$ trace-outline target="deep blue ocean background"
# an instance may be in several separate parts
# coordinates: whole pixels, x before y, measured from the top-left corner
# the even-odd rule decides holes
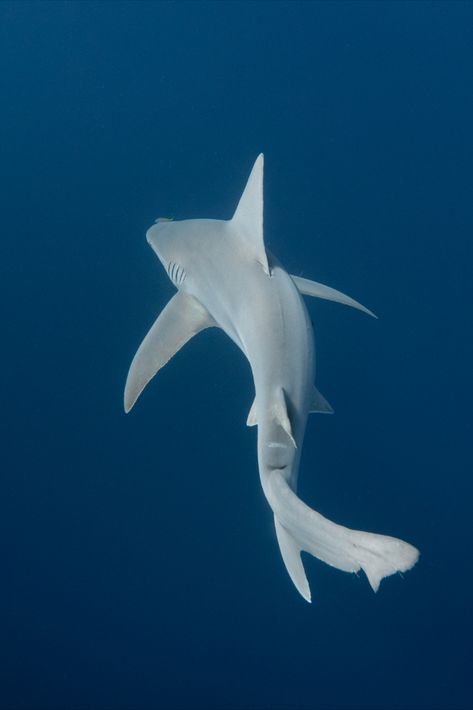
[[[0,644],[0,709],[197,710],[465,710],[473,707],[472,638],[472,519],[473,3],[463,2],[187,2],[4,2],[0,4],[0,61],[2,393]],[[347,525],[401,537],[421,548],[421,560],[412,572],[385,580],[375,596],[364,577],[345,574],[306,557],[314,604],[308,606],[294,589],[280,558],[270,511],[258,484],[255,430],[244,426],[254,393],[249,368],[239,351],[221,332],[209,331],[188,344],[149,386],[130,415],[122,413],[123,385],[134,350],[174,290],[144,237],[157,216],[230,218],[257,153],[265,152],[265,223],[267,244],[289,270],[341,289],[377,312],[379,322],[339,305],[310,300],[318,347],[317,385],[335,408],[335,417],[310,417],[301,471],[300,495],[323,515]]]

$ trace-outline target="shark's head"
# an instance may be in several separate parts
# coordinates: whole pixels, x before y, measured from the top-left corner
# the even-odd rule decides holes
[[[156,222],[147,232],[146,237],[148,242],[158,257],[166,271],[169,277],[176,287],[180,287],[184,283],[187,274],[185,268],[187,245],[191,237],[189,226],[187,224],[190,220],[176,222],[168,218],[158,218]]]
[[[190,277],[209,267],[209,261],[212,261],[212,256],[225,231],[226,221],[203,219],[193,219],[178,221],[174,221],[167,218],[160,218],[147,232],[146,237],[148,242],[158,257],[172,282],[178,288],[182,288],[185,281],[184,290],[188,290]]]
[[[269,267],[263,239],[263,154],[256,161],[232,219],[228,220],[194,219],[175,221],[168,218],[159,218],[147,232],[146,237],[175,286],[190,292],[189,280],[197,284],[202,280],[207,283],[212,272],[228,273],[228,258],[234,259],[237,253],[243,258],[258,262],[269,276]]]

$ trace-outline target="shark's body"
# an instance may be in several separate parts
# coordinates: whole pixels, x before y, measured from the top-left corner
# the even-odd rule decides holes
[[[310,591],[299,552],[305,551],[342,570],[353,572],[364,569],[375,592],[382,577],[411,568],[418,559],[415,547],[395,538],[347,529],[324,518],[304,504],[296,495],[299,460],[309,411],[332,412],[330,406],[314,387],[315,351],[312,327],[301,293],[338,301],[371,313],[360,304],[341,293],[317,283],[289,275],[265,249],[263,235],[263,155],[256,162],[232,220],[188,220],[180,222],[161,220],[148,231],[147,238],[178,290],[160,315],[141,345],[131,365],[125,390],[125,410],[129,411],[148,381],[193,335],[208,327],[219,326],[240,348],[250,363],[255,387],[255,399],[246,423],[258,425],[258,463],[263,491],[273,511],[277,536],[284,562],[295,585],[305,599],[310,602]]]

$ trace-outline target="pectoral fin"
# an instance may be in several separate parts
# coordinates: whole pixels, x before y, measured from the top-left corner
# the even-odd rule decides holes
[[[316,297],[341,303],[358,309],[376,318],[378,317],[371,311],[350,297],[337,290],[317,282],[300,277],[291,275],[291,277],[299,291],[304,295]]]
[[[130,366],[125,387],[124,404],[125,412],[129,412],[146,385],[153,377],[173,356],[179,349],[195,335],[204,329],[216,325],[206,309],[192,296],[179,291],[168,303],[160,314],[141,344]]]

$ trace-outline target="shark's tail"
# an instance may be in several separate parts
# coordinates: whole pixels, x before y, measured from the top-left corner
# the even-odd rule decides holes
[[[415,547],[397,538],[350,529],[332,522],[310,508],[299,499],[279,472],[273,470],[267,493],[269,501],[273,509],[277,536],[282,556],[290,577],[300,593],[307,601],[311,601],[310,590],[300,555],[302,551],[308,552],[317,558],[338,569],[349,572],[364,571],[372,588],[376,592],[383,577],[399,572],[407,571],[417,563],[419,552]]]

